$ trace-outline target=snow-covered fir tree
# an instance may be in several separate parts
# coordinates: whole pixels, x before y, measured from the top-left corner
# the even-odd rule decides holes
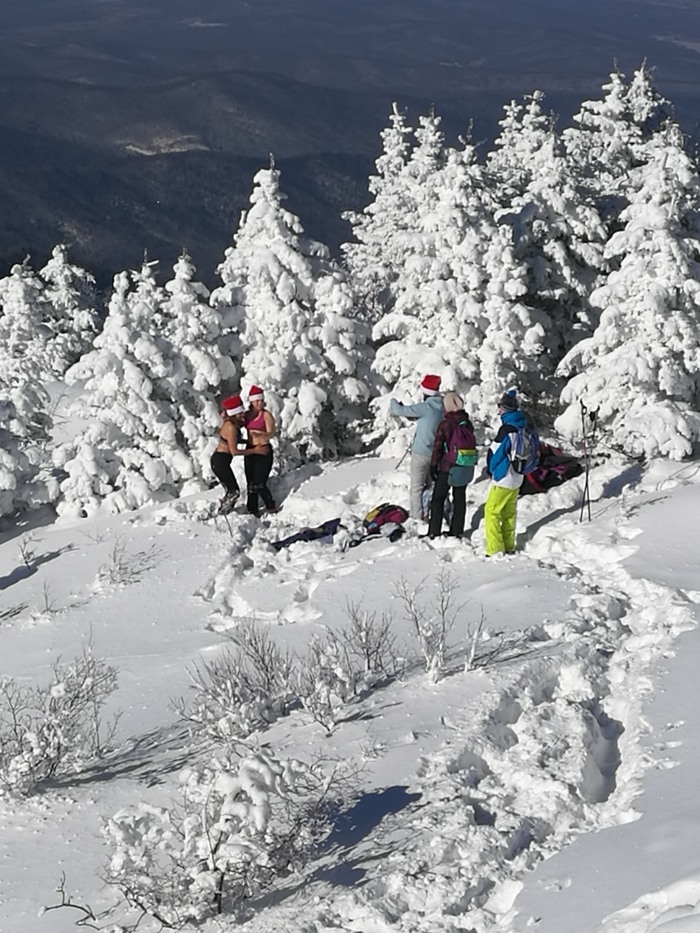
[[[698,211],[700,179],[683,147],[683,138],[678,127],[671,123],[655,135],[653,153],[646,164],[635,169],[630,180],[631,200],[619,218],[625,226],[610,238],[605,252],[613,268],[604,284],[591,297],[600,309],[600,322],[593,336],[574,347],[559,367],[564,374],[573,375],[562,393],[562,401],[567,407],[556,423],[559,430],[573,440],[580,434],[580,400],[591,410],[599,409],[599,421],[607,433],[608,441],[634,456],[668,456],[677,460],[690,454],[700,435],[700,215]]]
[[[0,279],[0,380],[5,384],[16,386],[26,381],[44,380],[53,371],[51,344],[54,332],[45,319],[46,306],[43,297],[44,285],[30,267],[29,260],[21,264],[15,264],[7,277]]]
[[[231,359],[223,354],[220,348],[223,338],[224,327],[221,315],[209,302],[209,291],[202,283],[194,280],[196,269],[187,252],[183,252],[174,267],[174,278],[165,284],[166,296],[160,304],[155,316],[164,338],[170,343],[172,366],[170,374],[162,385],[162,391],[167,394],[176,414],[185,447],[195,464],[197,473],[208,475],[208,458],[216,441],[213,437],[220,422],[219,407],[216,403],[216,395],[230,394],[236,374],[236,369]]]
[[[415,218],[415,233],[410,244],[406,243],[403,263],[394,286],[396,298],[393,307],[374,325],[373,336],[378,345],[374,368],[398,398],[411,398],[421,374],[432,371],[441,375],[445,386],[464,392],[479,381],[478,350],[488,323],[483,306],[486,283],[482,255],[494,228],[483,167],[477,163],[472,142],[466,142],[463,149],[440,151],[439,158],[444,164],[434,163],[421,180],[424,201]],[[390,414],[386,395],[374,405],[378,433],[397,435],[397,422]]]
[[[47,393],[40,385],[33,385],[28,380],[14,386],[0,380],[0,517],[12,515],[18,510],[38,506],[52,500],[57,495],[57,484],[43,468],[48,460],[46,450],[51,424],[47,411],[49,400]]]
[[[255,174],[250,210],[243,212],[233,247],[228,249],[219,271],[224,284],[211,295],[214,306],[241,320],[242,370],[245,382],[264,386],[267,403],[277,419],[282,457],[291,463],[308,458],[336,455],[338,451],[338,424],[342,425],[347,401],[360,406],[370,394],[362,373],[363,358],[367,353],[365,327],[351,315],[353,298],[343,274],[329,258],[327,247],[304,237],[300,219],[282,206],[286,196],[279,190],[280,171],[272,166]],[[336,367],[342,353],[343,371],[336,377]]]
[[[211,326],[216,332],[217,315],[201,303],[202,289],[191,281],[194,269],[185,257],[176,266],[176,276],[166,291],[155,282],[152,263],[145,263],[139,273],[117,275],[103,331],[95,340],[95,348],[69,370],[66,377],[69,384],[83,383],[83,393],[73,409],[86,426],[74,440],[59,447],[54,462],[65,470],[68,477],[61,483],[62,511],[92,511],[103,501],[113,511],[136,508],[165,494],[171,495],[203,488],[209,476],[208,453],[219,417],[213,399],[231,368],[214,347],[195,347]]]
[[[521,308],[530,308],[535,328],[545,331],[538,337],[539,368],[543,379],[531,389],[539,395],[561,358],[575,342],[590,333],[597,322],[589,304],[589,296],[604,266],[603,253],[606,231],[593,203],[581,193],[575,171],[555,130],[553,119],[542,111],[543,94],[536,92],[521,105],[511,104],[502,123],[502,132],[488,161],[489,167],[495,174],[501,210],[497,214],[498,223],[511,227],[514,258],[527,269],[527,293],[521,298]]]
[[[575,167],[578,180],[592,195],[603,220],[613,231],[616,227],[620,212],[626,207],[630,172],[646,161],[646,147],[669,115],[669,104],[654,87],[648,69],[643,65],[634,74],[629,85],[618,69],[611,73],[608,83],[603,86],[602,99],[584,101],[573,119],[574,125],[563,130],[562,137],[568,155]]]
[[[47,264],[38,272],[44,286],[41,297],[44,307],[44,320],[52,332],[49,361],[55,375],[60,376],[90,348],[98,327],[98,317],[96,308],[95,278],[85,270],[71,263],[68,258],[68,251],[65,245],[60,244],[55,247]]]
[[[11,268],[10,275],[0,280],[0,514],[11,514],[18,509],[39,505],[56,497],[56,485],[46,468],[49,457],[47,449],[51,427],[50,409],[51,403],[46,384],[51,377],[51,352],[53,331],[44,321],[43,285],[26,261]]]
[[[383,149],[376,162],[376,174],[369,177],[368,187],[373,199],[362,212],[348,212],[344,216],[351,224],[356,242],[344,244],[342,248],[345,264],[349,271],[358,304],[358,313],[369,322],[377,320],[390,306],[392,285],[400,272],[403,255],[402,238],[411,217],[409,193],[404,183],[403,174],[411,151],[410,134],[414,131],[406,123],[405,116],[394,102],[389,125],[381,134]]]

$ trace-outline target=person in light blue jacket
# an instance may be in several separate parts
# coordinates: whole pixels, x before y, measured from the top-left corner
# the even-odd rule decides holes
[[[422,519],[422,493],[428,479],[435,435],[438,426],[444,417],[444,405],[440,391],[441,377],[431,374],[425,376],[421,382],[421,387],[424,397],[424,401],[411,405],[405,405],[391,398],[390,409],[392,414],[417,420],[416,428],[411,449],[410,476],[410,515],[418,520]]]

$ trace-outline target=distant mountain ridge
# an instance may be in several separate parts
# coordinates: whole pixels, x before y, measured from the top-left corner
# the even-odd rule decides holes
[[[335,0],[100,0],[27,0],[0,6],[0,181],[7,196],[0,217],[0,264],[3,268],[30,253],[44,259],[57,241],[71,242],[73,259],[89,267],[105,284],[116,270],[139,263],[144,250],[169,265],[187,244],[205,281],[210,283],[250,192],[251,176],[274,152],[283,173],[282,186],[309,232],[335,249],[350,232],[340,213],[364,205],[367,180],[393,100],[408,109],[410,123],[433,103],[451,144],[473,119],[475,139],[492,139],[504,104],[538,87],[547,93],[547,105],[567,120],[583,99],[595,97],[615,61],[630,72],[646,56],[660,68],[660,89],[672,99],[685,132],[695,135],[700,88],[697,48],[688,37],[700,34],[699,5],[638,0],[593,0],[576,6],[553,0],[501,0],[497,6],[484,0]]]

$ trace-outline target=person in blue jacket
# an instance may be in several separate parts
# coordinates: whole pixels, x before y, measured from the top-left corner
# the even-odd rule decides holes
[[[433,374],[427,374],[420,383],[424,398],[422,402],[407,406],[391,398],[390,409],[392,414],[417,420],[416,428],[411,449],[410,474],[410,515],[418,520],[422,519],[422,493],[429,476],[434,440],[437,428],[445,415],[443,400],[440,393],[441,377]]]
[[[510,389],[500,398],[498,411],[501,419],[501,426],[487,453],[487,469],[491,477],[492,482],[485,506],[485,521],[486,555],[490,557],[501,553],[510,554],[515,553],[515,538],[517,503],[520,488],[525,477],[513,467],[511,456],[511,445],[512,435],[528,425],[527,416],[519,408],[515,389]]]

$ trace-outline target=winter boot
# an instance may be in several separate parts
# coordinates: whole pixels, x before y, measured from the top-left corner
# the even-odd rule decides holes
[[[226,494],[221,501],[218,511],[218,514],[225,515],[231,512],[235,506],[240,494],[237,490]]]

